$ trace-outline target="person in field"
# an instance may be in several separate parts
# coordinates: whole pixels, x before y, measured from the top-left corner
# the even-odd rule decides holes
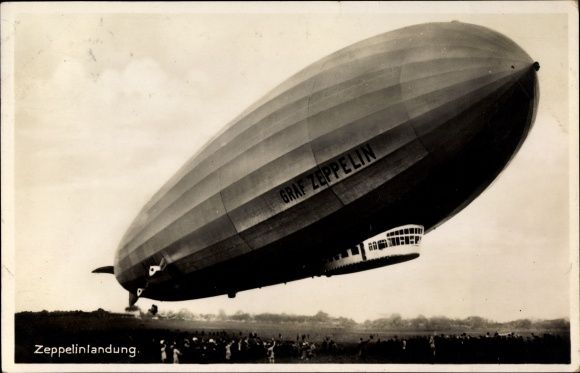
[[[275,356],[274,349],[276,345],[276,341],[273,341],[272,345],[267,348],[267,355],[269,363],[275,363]]]
[[[225,346],[225,358],[228,363],[231,361],[232,353],[231,348],[232,350],[232,346],[235,342],[236,341],[232,340]]]
[[[179,358],[182,354],[180,350],[178,349],[176,345],[173,348],[173,364],[178,364],[180,363]]]
[[[434,359],[436,355],[436,351],[435,340],[433,336],[430,336],[429,340],[429,344],[431,351],[433,359]]]
[[[161,348],[160,346],[161,358],[161,363],[166,363],[167,361],[167,354],[166,349],[167,347],[163,340],[161,340],[160,342]]]

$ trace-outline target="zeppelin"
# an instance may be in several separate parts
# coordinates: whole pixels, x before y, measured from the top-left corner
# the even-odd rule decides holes
[[[140,297],[158,300],[185,300],[225,294],[232,297],[239,291],[316,276],[344,274],[417,259],[422,236],[455,215],[477,197],[500,174],[523,143],[533,123],[539,98],[537,75],[539,67],[514,41],[488,28],[457,22],[420,24],[392,31],[356,43],[325,57],[292,76],[224,127],[219,134],[200,149],[145,205],[123,237],[115,254],[114,265],[95,269],[95,273],[111,273],[130,294],[131,305]]]

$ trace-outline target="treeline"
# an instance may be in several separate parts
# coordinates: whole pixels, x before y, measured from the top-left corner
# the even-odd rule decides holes
[[[172,319],[210,321],[227,321],[269,323],[313,323],[322,325],[346,328],[355,328],[379,331],[399,330],[418,331],[432,331],[443,330],[452,332],[457,331],[461,332],[490,330],[499,331],[528,330],[555,330],[562,331],[569,330],[570,324],[568,320],[564,319],[540,320],[520,319],[501,323],[481,317],[473,316],[461,319],[438,316],[428,318],[422,315],[414,318],[404,318],[397,314],[373,320],[367,320],[362,323],[357,323],[353,319],[342,317],[333,317],[324,312],[320,311],[314,315],[300,315],[268,313],[252,314],[240,311],[230,315],[222,311],[218,315],[212,314],[195,314],[186,309],[182,309],[178,312],[168,311],[159,313],[161,318]]]
[[[258,323],[313,323],[339,327],[354,327],[358,325],[353,319],[342,317],[333,317],[324,312],[320,311],[314,315],[297,315],[282,313],[283,314],[271,313],[251,314],[240,311],[233,314],[229,315],[222,311],[218,315],[212,314],[195,314],[186,309],[183,309],[178,312],[168,311],[158,313],[160,318],[186,320],[211,321],[253,322]]]
[[[44,317],[42,316],[61,317],[67,316],[82,317],[96,317],[103,318],[134,317],[134,315],[126,313],[115,313],[99,308],[99,309],[92,311],[73,310],[69,311],[51,311],[43,310],[38,312],[32,311],[24,311],[16,313],[16,316],[37,316]]]
[[[529,330],[569,330],[570,325],[568,320],[564,319],[540,320],[520,319],[501,323],[497,322],[477,316],[473,316],[462,319],[450,318],[442,316],[430,317],[421,316],[405,319],[398,314],[394,314],[389,317],[381,318],[374,320],[367,320],[362,325],[365,329],[380,330],[406,330],[429,331],[444,330],[452,332],[455,331],[473,331],[492,330],[496,331]]]
[[[100,308],[93,312],[79,311],[58,311],[24,312],[17,313],[17,315],[62,316],[97,317],[103,318],[134,317],[213,322],[236,322],[259,323],[288,324],[315,324],[319,326],[359,329],[377,331],[422,331],[473,332],[489,331],[500,332],[545,330],[560,331],[568,331],[570,327],[569,320],[564,319],[540,320],[521,319],[501,323],[481,317],[473,316],[462,319],[440,316],[430,317],[420,316],[413,318],[403,318],[399,313],[373,320],[367,320],[362,323],[357,323],[352,319],[344,317],[334,317],[320,310],[316,315],[301,315],[269,313],[252,314],[240,311],[229,315],[222,311],[217,314],[196,314],[184,308],[177,312],[169,310],[157,313],[157,308],[142,312],[138,307],[134,306],[126,313],[113,313]]]

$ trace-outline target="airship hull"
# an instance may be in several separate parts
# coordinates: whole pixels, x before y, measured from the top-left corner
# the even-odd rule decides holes
[[[315,63],[288,80],[233,121],[195,156],[151,199],[129,229],[117,252],[114,271],[118,281],[131,293],[146,286],[145,297],[163,300],[178,300],[212,296],[320,275],[320,260],[390,228],[410,223],[423,225],[427,232],[457,213],[481,193],[499,175],[521,145],[533,123],[538,97],[536,70],[531,58],[508,38],[486,28],[454,22],[412,26],[359,42]],[[166,261],[166,268],[151,278],[147,273],[150,267]]]

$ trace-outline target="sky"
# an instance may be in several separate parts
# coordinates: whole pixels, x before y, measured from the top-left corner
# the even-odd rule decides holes
[[[15,311],[98,309],[123,311],[129,296],[112,275],[92,275],[93,268],[111,264],[121,237],[144,204],[173,175],[182,164],[229,121],[291,75],[328,54],[368,37],[416,23],[457,20],[489,27],[510,37],[539,63],[540,101],[535,125],[511,164],[480,197],[451,219],[424,237],[421,257],[410,262],[344,276],[323,277],[241,292],[234,300],[223,296],[183,302],[162,302],[140,299],[137,305],[146,310],[153,302],[163,311],[186,308],[195,313],[266,312],[312,314],[321,311],[362,321],[399,313],[404,317],[429,316],[465,317],[476,315],[499,321],[569,317],[571,260],[569,172],[570,131],[568,87],[568,17],[556,14],[417,14],[393,14],[387,5],[370,4],[367,11],[350,12],[336,3],[319,12],[280,12],[281,7],[259,12],[208,12],[199,10],[163,13],[65,12],[53,11],[18,15],[15,19],[14,48],[14,218],[14,257]]]

